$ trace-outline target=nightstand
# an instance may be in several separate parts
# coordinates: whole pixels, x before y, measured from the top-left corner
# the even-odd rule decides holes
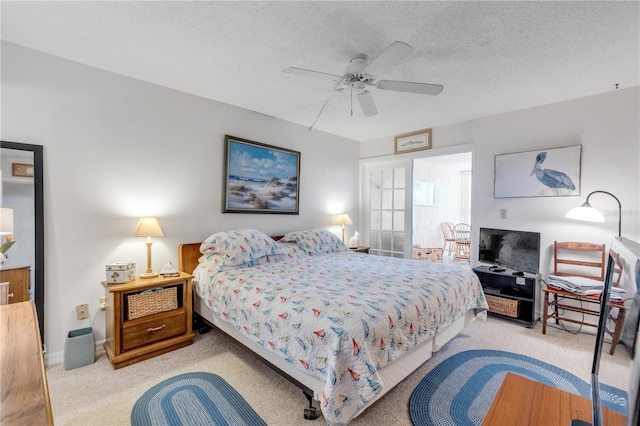
[[[191,344],[196,336],[192,331],[192,276],[181,271],[179,276],[167,278],[160,276],[146,279],[138,278],[127,283],[115,284],[101,283],[105,287],[106,305],[105,315],[106,339],[104,346],[107,356],[115,369],[119,368],[174,350]]]
[[[9,282],[9,286],[7,291],[8,303],[16,303],[30,300],[30,266],[19,266],[21,267],[5,268],[0,268],[0,282]]]
[[[350,248],[351,251],[360,253],[364,253],[369,254],[370,247],[360,246],[358,247],[354,247]]]

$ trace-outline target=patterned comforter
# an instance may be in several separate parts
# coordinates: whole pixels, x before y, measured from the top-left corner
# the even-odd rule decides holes
[[[361,408],[371,402],[385,385],[381,380],[378,371],[420,343],[434,336],[473,309],[478,317],[485,318],[488,307],[480,284],[475,274],[470,270],[433,263],[369,255],[347,251],[320,255],[310,255],[299,252],[289,254],[289,260],[221,271],[203,258],[194,273],[194,288],[215,314],[251,339],[282,357],[292,365],[320,379],[325,385],[320,408],[329,424],[347,424]]]

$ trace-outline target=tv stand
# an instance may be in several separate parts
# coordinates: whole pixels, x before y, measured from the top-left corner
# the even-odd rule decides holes
[[[526,273],[516,276],[515,271],[487,266],[478,266],[473,269],[480,281],[490,306],[489,312],[494,315],[522,323],[530,329],[539,317],[538,296],[540,285],[539,275]]]

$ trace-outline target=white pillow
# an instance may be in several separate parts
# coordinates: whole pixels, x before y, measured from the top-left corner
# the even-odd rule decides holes
[[[207,238],[200,246],[200,251],[205,255],[218,254],[223,255],[223,266],[238,266],[243,264],[247,264],[268,255],[277,255],[284,254],[284,249],[270,237],[260,231],[253,229],[243,229],[239,230],[225,231],[216,233]]]
[[[301,249],[304,250],[310,254],[321,254],[334,252],[347,251],[348,247],[341,241],[341,239],[331,232],[324,229],[316,229],[310,230],[296,231],[288,233],[280,240],[284,242],[296,242]]]

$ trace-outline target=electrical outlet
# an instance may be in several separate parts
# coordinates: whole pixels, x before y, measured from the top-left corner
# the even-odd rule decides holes
[[[106,309],[106,296],[105,298],[104,296],[99,298],[99,305],[102,311]]]
[[[500,209],[500,219],[507,219],[507,209]]]
[[[76,306],[76,316],[78,320],[80,320],[85,319],[89,317],[89,313],[88,304],[82,304]]]

